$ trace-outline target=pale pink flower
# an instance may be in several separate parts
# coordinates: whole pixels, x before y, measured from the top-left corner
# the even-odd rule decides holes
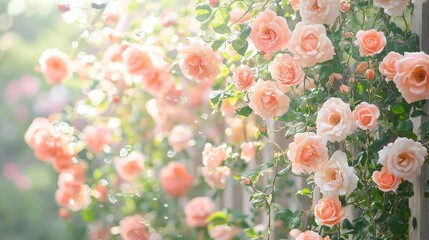
[[[299,8],[302,19],[306,24],[323,24],[332,25],[340,14],[341,2],[340,0],[300,0]]]
[[[281,116],[289,110],[289,106],[290,100],[288,96],[281,90],[282,86],[280,84],[273,81],[266,81],[262,79],[259,79],[256,84],[251,87],[248,94],[250,102],[249,103],[249,107],[253,109],[257,115],[261,116],[264,119],[271,119],[277,116]]]
[[[58,49],[46,49],[42,54],[39,60],[40,68],[41,73],[43,74],[46,80],[50,84],[60,83],[63,81],[71,74],[70,63],[69,57],[64,53]]]
[[[149,234],[146,226],[146,222],[141,215],[135,215],[131,216],[128,216],[122,219],[119,224],[120,231],[120,235],[123,240],[149,240]]]
[[[179,162],[170,162],[168,165],[162,168],[160,173],[161,183],[165,192],[169,195],[179,197],[184,196],[188,190],[192,187],[193,183],[193,177],[187,171],[184,164]]]
[[[184,210],[186,218],[186,223],[191,227],[202,227],[206,226],[208,222],[207,221],[211,214],[215,213],[215,206],[212,200],[208,197],[197,197],[193,199],[186,205]]]
[[[122,54],[122,58],[126,66],[129,73],[134,74],[141,74],[146,71],[152,68],[153,67],[153,63],[147,51],[140,46],[138,45],[131,45],[124,50]]]
[[[384,12],[391,16],[401,16],[404,12],[409,2],[409,0],[374,0],[374,5],[379,7],[384,8]]]
[[[216,189],[223,189],[226,187],[227,179],[231,173],[231,169],[229,167],[225,166],[221,166],[219,167],[204,167],[200,170],[202,170],[202,174],[204,177],[209,186]]]
[[[353,112],[354,118],[356,122],[356,123],[359,127],[360,128],[364,130],[370,130],[376,127],[377,125],[377,120],[380,116],[380,112],[377,106],[366,102],[361,102],[355,109]]]
[[[84,136],[87,147],[93,152],[97,153],[102,151],[103,147],[112,143],[112,136],[111,131],[109,128],[102,126],[89,126],[85,128],[84,132]]]
[[[249,67],[245,65],[241,65],[233,70],[233,75],[232,77],[237,87],[237,90],[244,91],[242,90],[246,90],[254,84],[255,80],[252,71]]]
[[[240,145],[241,150],[240,157],[240,158],[248,162],[254,159],[256,155],[256,149],[257,151],[256,143],[254,142],[245,142]]]
[[[298,85],[304,81],[305,75],[300,64],[301,63],[287,54],[280,54],[275,57],[274,61],[269,63],[268,68],[271,74],[272,78],[285,86],[289,87]]]
[[[386,192],[392,191],[395,192],[402,181],[402,179],[397,177],[393,174],[389,173],[387,167],[382,167],[381,171],[374,171],[372,175],[372,180],[376,183],[378,187],[381,191]]]
[[[229,154],[230,150],[225,144],[218,146],[214,147],[211,143],[206,143],[204,149],[202,153],[204,166],[208,167],[209,168],[213,168],[221,166],[224,161],[225,161]]]
[[[168,142],[176,152],[181,152],[190,146],[190,141],[193,137],[193,131],[191,127],[187,125],[180,124],[180,125],[175,126],[171,131],[168,137]]]
[[[395,65],[396,61],[397,61],[403,57],[401,54],[391,51],[393,52],[390,52],[386,55],[381,63],[380,62],[379,70],[382,75],[385,76],[386,81],[392,81],[394,78],[396,74],[396,70]]]
[[[296,238],[295,240],[330,240],[330,238],[331,237],[327,236],[324,238],[317,233],[318,232],[310,231],[307,231],[300,233]]]
[[[229,226],[225,224],[220,224],[222,225],[217,225],[211,228],[209,228],[209,235],[212,239],[217,240],[231,240],[239,233],[239,229],[237,227],[233,226]]]
[[[318,225],[324,225],[328,226],[332,228],[333,226],[342,222],[346,217],[346,213],[344,208],[342,208],[341,203],[338,197],[333,198],[329,198],[325,197],[321,199],[320,199],[316,205],[315,204],[314,210],[315,220]]]
[[[383,50],[386,45],[386,38],[384,34],[384,32],[378,32],[374,29],[370,29],[372,30],[363,31],[365,30],[359,30],[356,34],[356,39],[355,44],[359,46],[360,55],[363,56],[373,56],[383,51]]]
[[[127,181],[135,181],[140,176],[142,171],[144,168],[144,159],[141,153],[137,152],[133,152],[129,154],[129,155],[115,159],[114,163],[118,174],[121,178]]]

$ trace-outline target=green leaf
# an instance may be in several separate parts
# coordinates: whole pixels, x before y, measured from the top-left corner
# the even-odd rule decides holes
[[[253,183],[257,182],[259,177],[259,173],[258,171],[250,170],[249,171],[245,171],[247,172],[242,173],[241,178],[246,178],[250,179],[252,183]]]
[[[253,238],[257,236],[257,234],[253,228],[246,228],[248,229],[244,229],[244,231],[248,236]]]
[[[252,109],[248,106],[245,106],[241,108],[238,112],[238,114],[242,116],[247,117],[252,113]]]
[[[229,13],[227,9],[223,8],[216,11],[215,15],[215,19],[213,23],[212,22],[212,26],[215,32],[222,34],[226,33],[230,33],[231,31],[227,24],[229,20]]]
[[[251,32],[251,28],[248,26],[241,32],[240,37],[241,39],[245,39],[249,36]]]
[[[291,229],[299,227],[301,220],[299,213],[295,213],[295,214],[290,210],[286,208],[285,208],[280,211],[279,212],[276,217],[287,224]]]
[[[230,33],[231,31],[227,24],[219,24],[213,23],[212,28],[213,26],[214,31],[221,34]]]
[[[292,166],[290,163],[287,167],[281,170],[277,173],[277,176],[281,177],[284,176],[291,171]]]
[[[405,109],[403,105],[399,104],[394,106],[391,109],[391,111],[395,114],[399,115],[403,113],[404,113]]]
[[[242,56],[245,56],[246,51],[248,47],[248,43],[247,40],[240,38],[239,38],[232,41],[232,46],[234,50]]]
[[[211,48],[212,46],[212,50],[216,51],[223,45],[226,40],[225,38],[222,38],[215,40],[212,45]]]
[[[212,8],[210,6],[206,5],[201,5],[196,7],[196,19],[201,22],[203,22],[210,18],[210,17],[212,13]]]
[[[214,225],[221,225],[226,223],[227,219],[227,217],[224,212],[220,211],[218,211],[214,213],[208,218],[208,222]]]
[[[404,235],[404,233],[406,233],[408,227],[404,220],[402,219],[398,216],[394,215],[387,219],[388,226],[389,230],[393,235],[398,236]]]
[[[305,188],[301,189],[301,190],[297,192],[297,194],[302,195],[308,196],[310,197],[312,196],[312,192],[311,190],[307,188]]]

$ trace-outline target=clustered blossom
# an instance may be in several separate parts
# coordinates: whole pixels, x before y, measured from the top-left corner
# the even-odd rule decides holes
[[[227,166],[222,166],[223,163],[227,158],[231,150],[224,145],[213,147],[210,143],[206,143],[204,150],[202,153],[203,158],[203,162],[204,168],[203,166],[201,170],[204,177],[209,186],[216,189],[221,189],[225,188],[227,179],[231,173],[231,169]]]

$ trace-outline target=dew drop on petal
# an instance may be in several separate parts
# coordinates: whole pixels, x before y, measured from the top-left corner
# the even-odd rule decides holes
[[[114,194],[108,194],[108,198],[109,202],[111,202],[113,204],[117,203],[118,201]]]
[[[176,152],[174,150],[170,150],[167,152],[167,155],[169,158],[173,158],[175,156]]]

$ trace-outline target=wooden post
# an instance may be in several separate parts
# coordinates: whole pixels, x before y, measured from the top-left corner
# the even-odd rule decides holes
[[[429,168],[426,163],[422,169],[421,176],[418,177],[414,183],[414,196],[411,198],[409,203],[412,214],[417,220],[417,226],[415,230],[410,221],[410,240],[423,240],[429,239],[429,198],[424,197],[426,183],[429,179]],[[414,12],[412,16],[411,29],[420,36],[420,50],[429,54],[429,0],[415,0]],[[428,117],[422,117],[419,121],[419,118],[412,122],[418,123],[418,124],[428,119]],[[427,102],[425,106],[425,111],[429,116],[429,103]],[[429,139],[422,139],[422,141],[426,141]]]

